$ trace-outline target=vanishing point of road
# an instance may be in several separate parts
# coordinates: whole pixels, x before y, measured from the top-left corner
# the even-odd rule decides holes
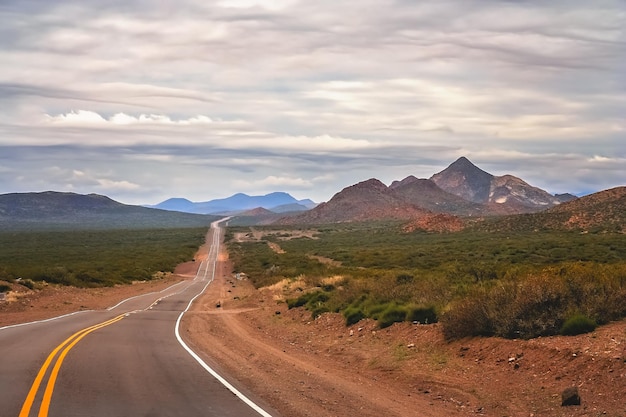
[[[31,417],[167,417],[172,416],[269,417],[277,414],[240,387],[233,386],[205,363],[211,352],[193,352],[179,332],[181,319],[193,301],[214,280],[222,231],[217,222],[212,224],[207,241],[209,248],[207,257],[200,265],[195,279],[181,282],[159,292],[134,297],[102,311],[85,311],[49,320],[0,328],[0,416]]]

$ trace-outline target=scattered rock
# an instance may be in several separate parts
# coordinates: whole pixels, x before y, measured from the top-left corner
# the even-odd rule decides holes
[[[572,406],[581,404],[581,399],[577,387],[568,387],[563,391],[561,395],[562,401],[562,406]]]

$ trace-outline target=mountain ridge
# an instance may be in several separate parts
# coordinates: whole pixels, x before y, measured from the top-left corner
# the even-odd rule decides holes
[[[0,195],[0,229],[5,231],[12,230],[34,230],[97,229],[125,228],[204,227],[220,217],[176,212],[123,204],[103,195],[95,194],[81,194],[65,192],[46,191],[34,193],[12,193]]]
[[[285,207],[292,206],[293,211],[301,211],[309,209],[317,205],[310,199],[297,200],[289,194],[285,192],[273,192],[268,194],[262,195],[251,196],[244,193],[238,193],[234,194],[229,197],[210,200],[202,202],[193,202],[184,198],[171,198],[155,205],[151,205],[146,207],[190,213],[203,214],[210,214],[229,215],[238,213],[257,208],[263,208],[272,211],[276,209],[280,212],[285,211]]]
[[[438,231],[450,231],[462,229],[460,217],[471,217],[475,218],[537,212],[560,204],[575,197],[569,194],[554,196],[512,175],[495,176],[479,168],[465,157],[460,157],[446,168],[426,180],[410,175],[401,180],[394,181],[388,186],[374,178],[346,187],[335,195],[327,202],[321,204],[305,213],[278,220],[279,224],[316,223],[330,223],[372,220],[404,220],[410,223],[405,229],[410,230],[420,229]]]

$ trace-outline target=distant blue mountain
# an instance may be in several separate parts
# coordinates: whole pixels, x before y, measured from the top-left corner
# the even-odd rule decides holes
[[[183,198],[171,198],[151,207],[165,210],[178,211],[189,213],[206,214],[232,214],[261,207],[271,211],[275,209],[280,212],[284,211],[284,207],[292,207],[294,211],[303,211],[315,207],[316,204],[310,199],[297,200],[289,194],[284,192],[274,192],[269,194],[260,196],[252,196],[242,193],[238,193],[226,198],[218,199],[202,202],[192,202]]]
[[[171,198],[164,201],[155,206],[149,206],[152,208],[159,208],[165,210],[173,211],[190,212],[194,212],[193,210],[195,203],[191,202],[191,201],[184,198]]]

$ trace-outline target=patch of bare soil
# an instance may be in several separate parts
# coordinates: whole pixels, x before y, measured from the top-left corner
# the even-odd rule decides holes
[[[317,230],[313,229],[297,230],[268,230],[270,231],[260,230],[250,227],[248,232],[238,232],[234,234],[234,239],[239,242],[255,241],[259,241],[263,240],[265,236],[271,235],[275,236],[280,240],[288,240],[301,238],[318,239],[316,235]]]
[[[541,338],[528,341],[490,338],[476,338],[450,343],[444,341],[439,325],[396,324],[381,331],[373,321],[364,321],[348,328],[339,314],[325,314],[314,321],[304,309],[288,310],[283,300],[283,285],[255,291],[250,283],[232,278],[226,261],[218,270],[218,276],[183,321],[194,347],[209,353],[216,367],[261,397],[284,416],[439,416],[462,415],[515,416],[626,416],[626,321],[613,323],[585,336]],[[567,387],[577,387],[582,399],[581,406],[561,407],[561,392]],[[227,261],[224,252],[220,259]]]

